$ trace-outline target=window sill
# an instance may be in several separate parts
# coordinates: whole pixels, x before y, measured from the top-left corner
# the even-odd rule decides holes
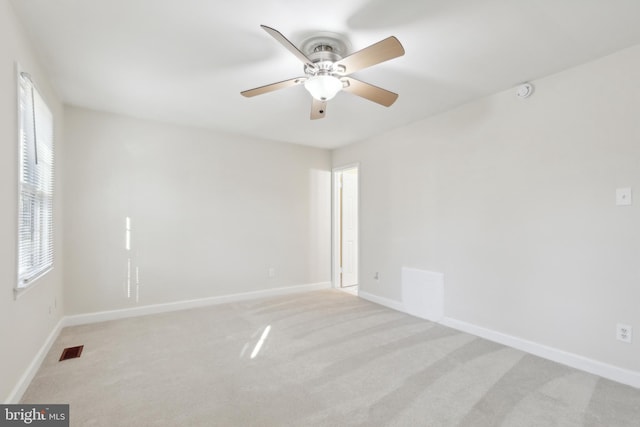
[[[32,279],[30,281],[27,285],[20,287],[15,287],[13,291],[14,291],[14,300],[18,300],[18,299],[43,282],[42,278],[54,268],[50,267],[42,272]]]

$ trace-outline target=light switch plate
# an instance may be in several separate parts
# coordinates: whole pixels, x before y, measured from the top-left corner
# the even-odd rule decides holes
[[[616,189],[616,205],[619,206],[631,205],[632,203],[632,193],[631,188],[620,188]]]

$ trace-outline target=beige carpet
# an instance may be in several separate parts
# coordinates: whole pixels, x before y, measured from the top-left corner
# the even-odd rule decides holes
[[[23,398],[24,403],[70,403],[71,426],[517,426],[640,426],[640,391],[435,324],[382,307],[339,291],[322,291],[121,320],[64,329]],[[81,358],[57,362],[63,348],[85,344]]]

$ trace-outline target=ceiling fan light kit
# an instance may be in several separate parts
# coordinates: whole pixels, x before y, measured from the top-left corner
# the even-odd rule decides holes
[[[332,99],[343,87],[343,83],[336,77],[329,75],[318,75],[312,77],[305,81],[304,86],[307,91],[316,99],[322,101],[327,101]]]
[[[348,43],[338,35],[331,33],[323,33],[308,39],[302,44],[302,50],[298,48],[279,32],[272,28],[262,25],[263,29],[279,42],[303,63],[304,76],[299,77],[263,86],[241,92],[244,97],[251,97],[302,84],[312,97],[311,119],[324,118],[326,111],[326,103],[337,95],[341,91],[348,92],[387,107],[393,104],[399,95],[394,93],[351,77],[352,73],[389,60],[404,55],[405,51],[398,39],[392,36],[359,51],[343,57],[348,47]]]

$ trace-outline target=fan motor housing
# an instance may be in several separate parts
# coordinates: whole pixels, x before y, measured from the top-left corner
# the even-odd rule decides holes
[[[342,59],[346,54],[349,44],[344,38],[337,34],[324,32],[313,36],[306,39],[301,46],[301,51],[310,59],[320,72],[321,74],[325,74],[334,72],[334,63]],[[314,75],[318,73],[311,69],[305,68],[305,73],[309,75]]]
[[[335,52],[334,52],[332,47],[328,45],[318,45],[313,52],[307,55],[315,64],[325,62],[335,62],[343,58]]]
[[[309,56],[319,50],[325,50],[328,46],[332,52],[338,55],[342,58],[346,55],[351,46],[347,39],[342,35],[330,32],[319,32],[307,38],[301,43],[300,48],[303,53]]]

